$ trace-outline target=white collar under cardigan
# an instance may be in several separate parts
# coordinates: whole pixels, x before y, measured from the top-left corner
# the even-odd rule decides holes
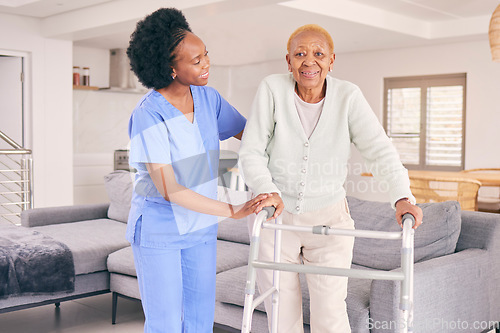
[[[295,80],[291,74],[277,74],[266,77],[259,85],[244,132],[239,153],[239,165],[246,184],[255,194],[275,192],[280,193],[287,211],[297,214],[318,210],[345,198],[346,193],[343,186],[347,175],[351,141],[357,147],[376,179],[387,184],[390,199],[392,206],[398,199],[408,197],[413,203],[415,200],[410,191],[408,173],[400,161],[399,156],[380,123],[358,87],[352,83],[327,76],[326,81],[327,86],[324,107],[317,125],[309,139],[305,134],[294,104]]]

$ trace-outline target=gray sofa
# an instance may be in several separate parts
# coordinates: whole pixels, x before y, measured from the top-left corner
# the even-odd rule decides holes
[[[500,240],[500,215],[494,214],[461,211],[456,201],[421,205],[424,212],[424,224],[417,230],[415,238],[415,332],[427,333],[460,332],[481,332],[500,319]],[[111,173],[105,180],[111,203],[107,205],[97,205],[48,209],[37,209],[23,213],[23,226],[31,227],[67,243],[69,248],[77,250],[74,255],[75,267],[80,267],[74,294],[45,296],[44,300],[49,302],[66,297],[80,297],[99,292],[113,291],[114,322],[119,296],[140,299],[131,250],[124,238],[126,216],[129,208],[130,176],[124,171]],[[249,243],[247,220],[220,219],[217,248],[217,280],[215,325],[236,333],[241,325]],[[398,313],[399,283],[391,281],[377,281],[349,279],[347,302],[349,318],[353,333],[378,332],[396,332],[394,321]],[[387,241],[360,239],[355,242],[353,267],[364,269],[398,269],[400,241]],[[352,216],[358,229],[385,230],[398,230],[393,211],[389,204],[365,201],[354,198],[348,198]],[[219,199],[233,203],[243,203],[248,197],[249,193],[219,188]],[[261,305],[254,314],[252,332],[267,332],[267,321]],[[12,305],[35,303],[34,298],[23,296],[13,302],[14,298],[9,298],[10,305],[0,299],[0,308],[12,309]],[[308,295],[306,286],[302,277],[305,332],[309,331]],[[67,231],[58,229],[67,224]],[[98,233],[100,238],[93,238],[94,233]]]
[[[32,209],[22,213],[21,224],[21,231],[26,228],[26,232],[36,231],[66,245],[71,251],[73,257],[75,274],[74,291],[68,292],[44,293],[15,295],[5,298],[0,298],[0,313],[13,311],[26,308],[48,304],[58,304],[63,301],[105,293],[109,292],[109,275],[106,261],[109,254],[130,245],[125,239],[126,224],[108,218],[108,210],[109,204],[100,204],[98,205],[89,205]]]
[[[74,265],[74,290],[70,291],[14,294],[7,297],[0,297],[0,313],[8,312],[48,304],[59,304],[64,301],[91,296],[110,292],[110,276],[107,266],[107,259],[110,254],[131,245],[125,240],[126,222],[128,207],[125,211],[120,207],[129,206],[132,189],[131,176],[129,172],[119,171],[107,175],[104,180],[110,199],[112,203],[31,209],[22,212],[19,234],[24,230],[26,234],[39,233],[65,245],[71,252]],[[0,230],[13,226],[4,224],[5,228],[0,224]]]
[[[500,320],[500,215],[476,212],[461,211],[457,202],[421,204],[424,214],[424,222],[415,235],[414,332],[422,333],[483,332]],[[348,285],[347,306],[352,333],[385,332],[398,332],[395,321],[398,315],[399,296],[399,282],[391,281],[350,279]],[[241,324],[243,299],[247,268],[243,266],[222,271],[217,276],[216,310],[215,323],[238,329]],[[353,258],[353,268],[393,270],[400,265],[400,241],[356,239]],[[399,227],[394,221],[394,212],[389,204],[360,200],[349,196],[349,207],[357,229],[397,231]],[[244,221],[224,221],[219,228],[219,242],[231,242],[235,245],[249,244],[245,234],[246,226]],[[266,319],[262,306],[258,306],[253,318],[252,332],[267,332]],[[309,300],[305,279],[301,277],[305,331],[309,331]],[[227,247],[219,256],[224,262],[240,249]],[[245,201],[241,194],[234,194],[239,199],[234,201]]]
[[[481,332],[494,325],[491,321],[500,320],[500,263],[500,215],[461,211],[457,202],[421,204],[424,214],[424,224],[417,230],[415,238],[415,332],[427,333],[460,332]],[[236,332],[240,329],[242,316],[249,245],[248,220],[220,219],[217,246],[217,279],[215,325]],[[353,333],[382,332],[396,332],[395,323],[398,313],[399,283],[393,281],[349,280],[347,302],[349,318]],[[400,262],[400,241],[356,239],[352,267],[363,269],[398,269]],[[397,231],[400,227],[395,223],[394,212],[388,203],[369,202],[350,197],[348,201],[352,216],[358,229]],[[140,298],[133,266],[133,261],[130,248],[125,248],[110,255],[108,259],[108,267],[111,277],[111,286],[115,314],[118,295],[134,298]],[[248,199],[249,193],[219,187],[219,200],[235,203],[242,203]],[[252,332],[267,332],[267,321],[262,304],[253,315]],[[309,332],[309,300],[305,279],[301,277],[303,296],[305,331]],[[127,211],[126,205],[119,209]]]

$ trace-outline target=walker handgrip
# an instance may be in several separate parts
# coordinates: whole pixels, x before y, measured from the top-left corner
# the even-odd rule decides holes
[[[410,219],[412,222],[412,227],[414,226],[416,222],[415,218],[412,214],[408,213],[407,213],[402,216],[402,222],[403,224],[406,219]]]
[[[276,210],[277,209],[273,206],[266,206],[268,207],[264,207],[262,210],[266,211],[268,214],[268,218],[273,216]]]

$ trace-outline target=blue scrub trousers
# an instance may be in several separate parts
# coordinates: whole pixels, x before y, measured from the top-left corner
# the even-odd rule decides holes
[[[213,329],[215,305],[216,252],[216,240],[201,243],[188,248],[176,249],[150,248],[140,246],[140,225],[142,221],[138,221],[138,226],[135,237],[136,241],[132,246],[143,308],[146,317],[144,333],[212,333]]]

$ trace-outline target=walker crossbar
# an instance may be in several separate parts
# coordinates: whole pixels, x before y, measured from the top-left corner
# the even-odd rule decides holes
[[[350,269],[329,267],[322,266],[302,265],[261,261],[255,261],[251,264],[256,268],[284,271],[311,274],[329,275],[363,279],[388,280],[404,280],[404,274],[401,272],[379,271],[373,270]]]
[[[281,225],[281,216],[275,219],[275,223],[265,223],[266,219],[274,214],[274,208],[267,207],[259,213],[254,223],[251,241],[245,293],[245,300],[242,327],[242,333],[249,333],[251,329],[252,314],[256,307],[268,297],[272,296],[272,309],[270,333],[277,333],[278,308],[279,304],[279,272],[284,271],[301,273],[339,276],[365,279],[401,281],[400,300],[401,319],[400,326],[400,331],[404,333],[413,332],[413,283],[414,245],[414,231],[412,227],[416,221],[410,213],[403,216],[403,230],[399,232],[386,232],[366,230],[359,230],[337,229],[321,225],[313,227]],[[332,235],[393,240],[402,239],[401,255],[401,272],[395,271],[347,269],[341,268],[280,263],[281,244],[281,230],[307,232],[320,235]],[[257,261],[260,242],[260,232],[262,228],[275,229],[274,262]],[[273,286],[254,300],[256,273],[256,268],[273,270]]]
[[[291,225],[281,225],[273,223],[263,223],[261,228],[272,229],[277,229],[291,231],[308,232],[316,234],[325,235],[338,235],[355,237],[362,238],[384,239],[393,240],[402,239],[402,232],[387,232],[381,231],[359,230],[332,228],[328,226],[321,225],[312,227]]]

